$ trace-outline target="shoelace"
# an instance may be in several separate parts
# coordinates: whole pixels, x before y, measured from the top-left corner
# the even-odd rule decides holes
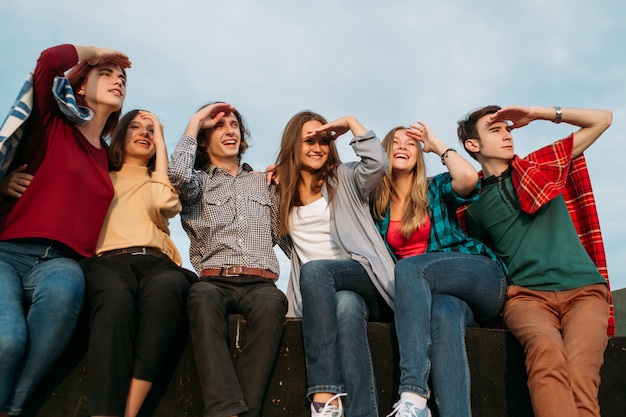
[[[342,411],[342,407],[343,408],[339,399],[339,407],[337,407],[331,404],[331,402],[342,397],[348,395],[345,393],[339,393],[330,398],[325,404],[324,406],[318,414],[320,416],[332,416],[332,414],[333,408],[337,410],[338,411]],[[341,414],[343,413],[338,413]]]
[[[385,417],[391,417],[395,415],[398,417],[416,417],[418,409],[412,402],[406,401],[399,401],[394,404],[392,412]],[[415,413],[411,412],[415,409]]]

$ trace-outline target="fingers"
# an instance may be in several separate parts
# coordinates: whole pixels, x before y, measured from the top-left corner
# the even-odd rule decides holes
[[[0,192],[5,195],[16,198],[20,198],[30,184],[34,176],[30,174],[23,172],[28,166],[25,164],[12,171],[0,184]]]
[[[113,64],[118,65],[121,69],[130,68],[132,64],[128,56],[121,51],[105,48],[99,48],[95,47],[95,56],[87,59],[87,63],[92,66],[98,65],[103,62],[109,62]]]
[[[271,164],[273,165],[268,166],[265,171],[265,175],[266,181],[268,185],[274,183],[279,186],[279,181],[278,166],[275,164]]]
[[[216,118],[220,113],[224,113],[223,115],[219,116],[219,118],[223,117],[232,113],[236,111],[235,107],[227,103],[214,103],[204,107],[209,111],[208,115],[212,118]]]

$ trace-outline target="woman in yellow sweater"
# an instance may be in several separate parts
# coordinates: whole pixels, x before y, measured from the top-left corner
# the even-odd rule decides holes
[[[181,208],[178,195],[167,177],[168,157],[161,124],[153,113],[133,109],[122,118],[112,138],[109,151],[110,173],[115,193],[101,232],[95,256],[82,261],[86,282],[86,299],[90,316],[90,335],[88,355],[88,391],[90,406],[90,415],[135,417],[140,410],[184,317],[184,307],[189,284],[186,274],[192,273],[181,268],[181,257],[169,235],[168,220],[180,212]]]

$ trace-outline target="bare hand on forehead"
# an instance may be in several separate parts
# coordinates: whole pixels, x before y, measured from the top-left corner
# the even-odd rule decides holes
[[[130,68],[132,64],[128,56],[121,51],[105,48],[96,48],[96,55],[93,57],[87,60],[87,63],[92,66],[97,65],[104,62],[108,62],[116,65],[123,69]]]
[[[366,130],[356,118],[352,116],[344,116],[321,126],[313,130],[306,133],[306,137],[315,137],[323,134],[327,134],[329,138],[334,140],[349,131],[352,131],[353,135],[356,136],[364,134]]]
[[[514,106],[509,106],[499,110],[488,118],[488,123],[503,122],[510,122],[509,125],[511,129],[519,128],[525,126],[536,119],[533,115],[533,111],[532,107]]]
[[[206,106],[197,112],[195,116],[199,119],[200,123],[200,128],[204,129],[208,129],[214,127],[222,118],[231,114],[236,110],[235,107],[227,103],[214,103]]]

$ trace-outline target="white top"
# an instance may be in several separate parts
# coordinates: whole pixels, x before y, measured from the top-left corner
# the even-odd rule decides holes
[[[319,199],[307,205],[293,208],[290,214],[290,236],[297,254],[303,264],[312,260],[329,259],[337,259],[341,258],[340,253],[336,244],[332,238],[330,230],[330,208],[325,198],[319,198]]]

